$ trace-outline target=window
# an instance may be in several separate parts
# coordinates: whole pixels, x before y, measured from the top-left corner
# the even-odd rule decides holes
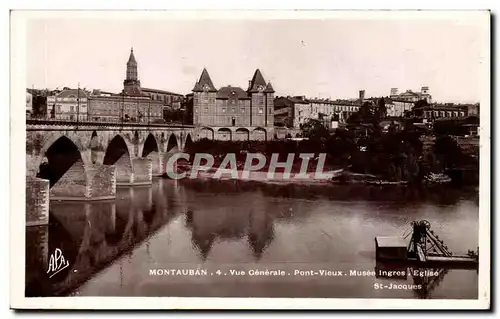
[[[195,108],[195,113],[198,113],[198,108]]]
[[[272,114],[272,108],[269,108],[269,114]]]
[[[222,108],[222,112],[225,113],[226,113],[226,109],[224,108]]]
[[[208,107],[205,107],[204,110],[204,112],[208,112]]]
[[[70,112],[74,112],[74,107],[72,104],[70,107]]]
[[[263,112],[263,108],[259,108],[258,111],[259,114],[262,114]]]
[[[242,108],[241,111],[243,113],[245,113],[245,108]]]
[[[233,113],[237,112],[236,111],[234,107],[231,109],[232,114]]]

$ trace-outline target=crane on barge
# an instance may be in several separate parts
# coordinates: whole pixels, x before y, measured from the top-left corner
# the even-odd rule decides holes
[[[405,261],[413,263],[417,263],[423,266],[443,266],[464,268],[477,267],[478,263],[478,252],[469,250],[467,255],[454,255],[439,237],[431,228],[430,222],[425,220],[411,222],[412,231],[403,237],[375,237],[376,247],[376,256],[377,260],[382,260]],[[407,243],[407,238],[411,235],[410,243]]]

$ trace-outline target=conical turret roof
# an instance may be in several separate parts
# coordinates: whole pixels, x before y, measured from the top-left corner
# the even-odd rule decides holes
[[[269,93],[273,93],[275,92],[273,86],[272,87],[271,82],[268,82],[268,83],[264,92]]]
[[[259,92],[259,86],[262,86],[264,89],[267,85],[261,72],[259,69],[257,69],[254,74],[249,86],[248,92]]]
[[[204,68],[201,75],[199,80],[195,85],[193,89],[194,92],[197,92],[207,90],[211,92],[217,92],[217,89],[215,88],[206,68]]]

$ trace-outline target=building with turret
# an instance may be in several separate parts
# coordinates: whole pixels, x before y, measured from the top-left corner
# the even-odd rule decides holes
[[[193,87],[193,124],[198,126],[200,138],[204,138],[224,140],[264,140],[273,138],[274,126],[274,89],[270,82],[266,82],[260,70],[256,70],[246,90],[240,87],[230,85],[217,89],[213,83],[207,70],[203,69],[200,77]]]

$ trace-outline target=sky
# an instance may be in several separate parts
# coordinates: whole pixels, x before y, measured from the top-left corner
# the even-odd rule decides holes
[[[26,29],[27,87],[44,88],[80,87],[116,92],[121,91],[126,72],[126,64],[132,46],[137,61],[141,86],[186,94],[190,93],[203,68],[207,69],[216,88],[229,85],[246,88],[256,69],[260,69],[266,81],[271,81],[277,95],[298,95],[323,98],[356,98],[362,89],[367,97],[388,96],[393,86],[403,92],[409,89],[419,91],[422,86],[429,86],[434,101],[451,102],[475,102],[481,100],[481,66],[488,49],[484,29],[475,20],[445,19],[270,19],[255,20],[233,19],[229,20],[109,19],[101,18],[38,18],[29,20]]]

